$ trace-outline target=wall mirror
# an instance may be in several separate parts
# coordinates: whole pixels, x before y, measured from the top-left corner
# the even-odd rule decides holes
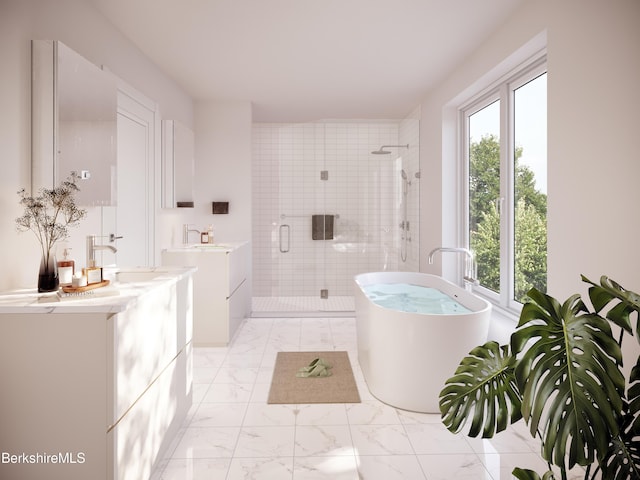
[[[194,149],[194,132],[179,122],[171,120],[162,120],[162,129],[163,144],[162,155],[162,208],[193,207]]]
[[[117,126],[117,85],[114,77],[96,66],[59,41],[33,40],[32,45],[32,191],[57,185],[74,171],[79,175],[77,203],[83,206],[107,206],[116,204]]]

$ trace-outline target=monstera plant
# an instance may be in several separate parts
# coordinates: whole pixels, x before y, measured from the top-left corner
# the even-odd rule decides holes
[[[528,292],[530,300],[523,307],[519,322],[508,346],[489,342],[472,350],[463,360],[440,394],[440,407],[443,424],[455,434],[468,428],[468,436],[490,438],[523,418],[532,435],[541,440],[541,454],[549,469],[541,475],[531,470],[516,468],[512,475],[521,480],[566,480],[570,470],[577,465],[583,466],[585,480],[603,479],[607,480],[640,479],[640,356],[630,372],[628,381],[623,372],[622,342],[625,335],[635,336],[640,342],[640,296],[605,276],[597,284],[582,276],[582,280],[589,284],[589,298],[593,308],[588,308],[579,295],[572,296],[563,303],[534,289]]]

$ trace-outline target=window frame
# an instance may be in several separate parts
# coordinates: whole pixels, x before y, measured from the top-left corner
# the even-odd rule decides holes
[[[500,192],[498,200],[498,211],[500,219],[500,292],[495,292],[480,285],[473,287],[474,293],[481,295],[498,307],[514,314],[519,314],[523,305],[514,299],[515,285],[515,150],[514,102],[515,91],[522,86],[548,72],[546,49],[543,49],[459,105],[458,109],[459,169],[462,173],[459,188],[460,207],[459,221],[462,244],[470,248],[469,227],[470,202],[469,195],[469,181],[470,167],[469,163],[470,145],[469,118],[473,115],[496,101],[500,100]]]

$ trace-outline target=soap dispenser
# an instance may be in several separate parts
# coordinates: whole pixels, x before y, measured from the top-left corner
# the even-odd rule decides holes
[[[209,225],[207,229],[208,237],[208,243],[213,244],[214,242],[214,238],[213,225]]]
[[[58,261],[57,265],[60,283],[61,286],[65,286],[72,285],[72,281],[75,270],[75,264],[74,260],[69,257],[71,248],[66,247],[63,252],[63,259]]]

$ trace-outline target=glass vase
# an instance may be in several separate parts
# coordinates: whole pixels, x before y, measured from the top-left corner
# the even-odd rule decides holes
[[[57,291],[59,287],[59,278],[56,257],[52,252],[50,252],[42,256],[40,264],[38,280],[38,292],[50,292]]]

